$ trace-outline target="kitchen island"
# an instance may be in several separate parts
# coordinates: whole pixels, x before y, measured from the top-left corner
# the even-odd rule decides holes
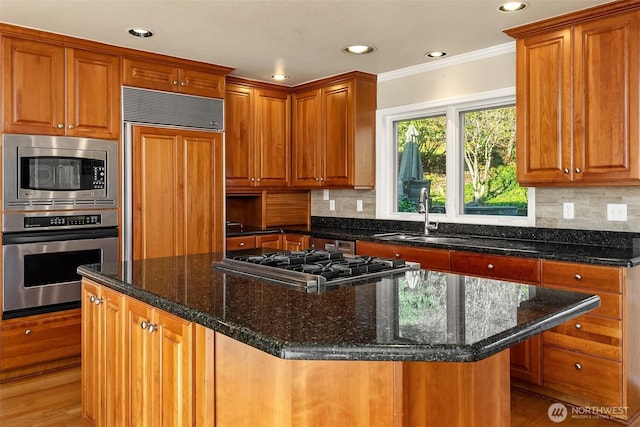
[[[129,263],[82,266],[78,270],[83,276],[83,418],[90,423],[106,426],[122,413],[125,418],[179,425],[183,422],[219,426],[401,426],[456,425],[509,426],[509,347],[599,306],[598,296],[417,269],[359,284],[309,292],[276,283],[211,268],[220,255],[210,254],[136,261]],[[159,335],[158,343],[146,344],[144,338]],[[108,312],[100,316],[91,311],[102,305]],[[101,380],[100,367],[107,375]]]

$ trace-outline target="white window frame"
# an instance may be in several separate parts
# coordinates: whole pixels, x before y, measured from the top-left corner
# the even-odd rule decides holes
[[[535,227],[535,188],[528,188],[528,205],[527,216],[477,215],[463,213],[463,185],[462,178],[463,162],[460,123],[460,113],[471,110],[503,106],[515,103],[515,87],[507,88],[444,99],[378,110],[376,114],[377,129],[376,136],[376,218],[383,219],[418,221],[424,220],[424,215],[416,213],[397,212],[397,184],[398,167],[397,150],[395,146],[394,122],[443,114],[447,116],[446,166],[447,172],[446,178],[447,192],[445,205],[446,214],[429,214],[430,221],[473,224],[520,226]]]

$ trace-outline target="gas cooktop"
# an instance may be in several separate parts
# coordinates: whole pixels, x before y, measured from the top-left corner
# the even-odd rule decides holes
[[[338,252],[323,250],[307,249],[300,251],[284,251],[261,254],[229,254],[220,262],[214,262],[212,267],[220,270],[235,272],[253,277],[265,279],[296,287],[303,288],[308,291],[318,291],[330,286],[367,281],[414,269],[419,269],[419,264],[402,260],[360,255],[348,255]]]

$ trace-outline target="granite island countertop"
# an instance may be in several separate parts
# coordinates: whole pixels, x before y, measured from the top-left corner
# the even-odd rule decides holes
[[[474,277],[421,270],[410,271],[362,284],[340,286],[320,292],[310,293],[280,284],[213,269],[212,262],[221,259],[219,253],[179,257],[161,258],[119,263],[85,265],[78,268],[80,274],[101,284],[187,320],[192,321],[270,354],[286,359],[323,360],[474,361],[483,359],[599,306],[600,300],[598,296]]]

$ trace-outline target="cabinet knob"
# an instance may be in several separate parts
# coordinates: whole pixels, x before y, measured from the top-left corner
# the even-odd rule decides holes
[[[401,256],[401,254],[399,253],[395,253],[395,257],[398,258],[402,257]]]
[[[25,331],[25,335],[31,335],[32,332],[31,329],[26,329]]]
[[[581,168],[577,167],[575,169],[576,174],[577,173],[581,173]]]
[[[173,85],[177,85],[180,83],[176,80],[173,80],[172,83]]]
[[[490,263],[490,264],[487,265],[487,267],[489,270],[493,270],[494,269],[494,265]]]
[[[100,298],[92,295],[89,297],[89,301],[94,304],[96,305],[100,305],[101,304],[103,300]]]
[[[69,124],[68,127],[69,129],[73,129],[75,127],[71,124]]]
[[[58,125],[57,123],[57,128],[62,129],[64,128],[64,124],[63,123],[59,123]]]
[[[564,174],[568,174],[569,172],[569,168],[564,168],[563,170]]]
[[[242,242],[238,245],[241,247],[245,246],[245,242]]]
[[[575,328],[577,329],[581,329],[582,327],[581,322],[580,324],[579,322],[575,324]]]
[[[157,324],[153,324],[149,323],[147,327],[148,332],[151,334],[156,331],[158,327]]]
[[[187,82],[183,81],[181,83],[180,81],[180,86],[186,86],[187,84]]]
[[[143,321],[140,323],[141,329],[147,329],[147,328],[149,324],[147,321]]]
[[[320,179],[316,177],[315,180],[315,181],[319,181]]]
[[[257,178],[256,181],[259,182],[261,181],[261,178]]]
[[[324,178],[322,177],[318,180],[323,181],[324,181]]]
[[[576,370],[581,370],[582,368],[581,364],[577,362],[576,362],[574,366],[575,366]]]
[[[582,280],[582,278],[581,274],[577,273],[578,274],[574,274],[576,275],[574,276],[576,280]]]
[[[253,182],[255,181],[255,178],[250,178],[250,181]]]

